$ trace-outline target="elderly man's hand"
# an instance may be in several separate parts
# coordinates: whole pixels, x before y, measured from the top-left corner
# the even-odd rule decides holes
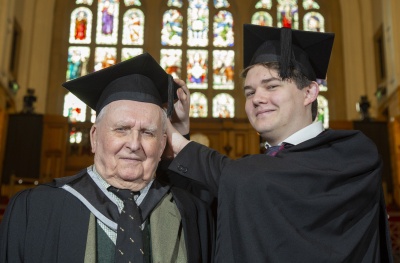
[[[189,133],[190,125],[189,111],[190,109],[190,93],[188,88],[183,80],[179,79],[174,79],[174,81],[181,87],[177,90],[178,100],[174,105],[174,112],[171,117],[171,122],[174,127],[180,134],[185,135]]]

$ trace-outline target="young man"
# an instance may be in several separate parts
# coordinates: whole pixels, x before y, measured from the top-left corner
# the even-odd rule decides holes
[[[146,53],[108,68],[65,83],[64,86],[97,112],[97,118],[90,131],[91,144],[94,155],[94,164],[74,176],[56,179],[50,183],[18,193],[9,203],[0,228],[0,262],[166,262],[210,262],[213,248],[213,223],[209,209],[204,202],[184,190],[172,186],[156,176],[156,170],[166,144],[166,132],[167,116],[161,106],[168,101],[168,114],[172,113],[177,86],[150,55]],[[183,110],[189,107],[184,92],[188,92],[185,86],[178,93],[180,100],[175,105],[180,117]],[[185,135],[189,130],[181,130]]]
[[[390,241],[381,184],[381,160],[374,144],[359,131],[344,131],[324,130],[321,122],[312,122],[316,118],[318,89],[316,78],[325,79],[334,36],[329,33],[306,32],[289,29],[244,25],[244,92],[246,99],[245,109],[250,122],[254,128],[267,143],[267,154],[252,155],[234,161],[217,152],[194,142],[190,142],[175,132],[172,126],[168,126],[168,139],[176,156],[169,167],[172,171],[203,183],[218,197],[216,262],[388,262],[392,261]]]

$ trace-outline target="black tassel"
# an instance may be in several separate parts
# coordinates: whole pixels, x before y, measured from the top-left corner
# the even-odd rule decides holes
[[[280,65],[280,77],[284,80],[291,77],[291,73],[290,72],[292,65],[292,30],[289,28],[281,28],[281,33],[280,40],[281,44]]]
[[[172,76],[170,75],[168,75],[168,98],[167,115],[168,119],[172,114],[174,110],[174,81]]]

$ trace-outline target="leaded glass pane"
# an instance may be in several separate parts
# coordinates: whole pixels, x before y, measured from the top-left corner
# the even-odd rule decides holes
[[[319,90],[323,92],[326,92],[328,89],[327,85],[327,81],[324,79],[316,79],[316,83],[317,82],[319,86]]]
[[[188,25],[188,37],[187,44],[192,47],[197,46],[204,47],[208,45],[209,18],[209,14],[208,1],[206,0],[189,0],[188,17],[187,21]]]
[[[96,34],[96,44],[117,44],[118,29],[119,13],[119,0],[99,0],[98,7],[97,23]]]
[[[217,13],[214,17],[214,24],[213,22],[214,30],[214,43],[213,41],[214,46],[219,47],[229,47],[233,46],[234,42],[233,23],[233,18],[231,13],[227,11],[223,10]]]
[[[144,40],[143,42],[144,36],[143,37],[144,27],[144,15],[142,11],[140,9],[132,8],[125,12],[124,16],[123,17],[123,32],[122,43],[125,45],[143,45]]]
[[[182,50],[178,49],[161,49],[160,60],[160,64],[163,69],[174,78],[181,78],[182,58]]]
[[[272,5],[272,0],[261,0],[257,2],[255,6],[255,8],[259,9],[263,8],[264,9],[271,9]]]
[[[94,0],[76,0],[76,4],[83,4],[92,5],[93,1]]]
[[[228,8],[230,5],[228,1],[229,0],[214,0],[214,4],[215,8]]]
[[[314,9],[318,9],[320,8],[318,3],[316,1],[312,0],[303,0],[303,7],[305,10]]]
[[[325,128],[329,128],[329,115],[328,100],[323,96],[322,95],[318,95],[317,99],[318,103],[318,109],[317,120],[322,122],[322,123]]]
[[[198,92],[195,92],[190,95],[190,98],[191,102],[189,116],[193,118],[202,118],[207,117],[208,113],[208,104],[206,96],[202,93]]]
[[[76,143],[77,144],[81,143],[82,139],[82,132],[79,131],[78,132],[74,126],[70,131],[70,135],[69,142],[72,144]]]
[[[213,50],[213,89],[223,89],[234,90],[234,50]]]
[[[299,20],[298,9],[297,0],[277,0],[278,2],[277,11],[278,27],[285,27],[289,28],[298,29],[299,24]]]
[[[173,9],[170,9],[165,12],[163,16],[162,24],[161,37],[161,43],[162,45],[173,46],[181,46],[182,44],[182,30],[183,32],[182,25],[183,17],[181,13],[177,10]]]
[[[91,39],[92,17],[92,13],[88,8],[84,7],[80,7],[76,9],[71,13],[71,17],[70,30],[69,42],[75,44],[87,44],[91,43]]]
[[[140,0],[124,0],[125,5],[128,6],[141,6],[141,4]]]
[[[64,100],[63,117],[68,117],[70,122],[84,122],[86,118],[86,104],[79,100],[76,96],[69,92],[65,95]]]
[[[122,48],[121,53],[121,61],[125,61],[126,60],[134,57],[143,53],[143,49],[141,48]]]
[[[316,12],[307,12],[309,13],[305,14],[303,20],[304,30],[308,31],[321,32],[325,32],[324,23],[324,18],[320,13]]]
[[[233,118],[234,116],[234,100],[232,96],[226,93],[222,93],[217,95],[213,98],[213,117],[218,118]]]
[[[87,67],[88,61],[90,54],[90,48],[88,47],[79,47],[73,46],[68,48],[68,63],[66,75],[66,80],[70,80],[87,74]]]
[[[273,19],[271,15],[267,12],[263,11],[259,11],[259,12],[254,13],[253,17],[252,15],[251,23],[256,25],[265,26],[273,26]]]
[[[204,50],[187,50],[187,85],[189,88],[202,89],[207,89],[208,85],[207,72],[208,74],[208,51]]]
[[[182,0],[168,0],[167,6],[168,5],[170,7],[176,7],[181,8],[182,6]]]
[[[96,119],[96,111],[92,109],[91,110],[91,123],[94,123]]]
[[[94,70],[97,71],[104,68],[114,65],[116,62],[116,48],[101,47],[97,47],[95,51],[95,63]]]

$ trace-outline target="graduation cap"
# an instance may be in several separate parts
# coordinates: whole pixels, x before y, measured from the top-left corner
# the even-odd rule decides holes
[[[285,79],[290,77],[290,68],[298,68],[308,79],[313,80],[317,78],[325,80],[334,38],[334,33],[327,33],[293,30],[289,28],[278,28],[263,26],[244,24],[244,68],[258,63],[269,62],[280,62],[280,78]]]
[[[172,76],[166,73],[163,69],[148,52],[137,56],[109,67],[69,81],[61,84],[68,90],[90,107],[95,110],[97,114],[108,104],[114,101],[121,100],[130,100],[156,104],[161,107],[163,103],[168,103],[167,115],[171,116],[173,109],[173,104],[177,96],[176,92],[179,87],[173,80]]]

